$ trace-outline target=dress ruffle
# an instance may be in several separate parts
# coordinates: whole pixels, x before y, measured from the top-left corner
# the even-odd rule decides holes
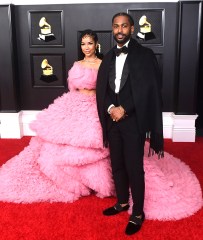
[[[66,162],[63,163],[63,158],[60,157],[60,145],[58,154],[53,154],[50,144],[46,142],[38,137],[33,137],[31,140],[29,145],[18,155],[11,159],[2,166],[0,170],[0,201],[20,203],[28,203],[45,201],[54,202],[72,202],[78,199],[82,196],[87,196],[93,191],[100,197],[105,197],[114,195],[114,188],[111,176],[111,170],[108,156],[104,155],[105,156],[100,155],[97,159],[98,161],[81,165],[70,165]]]
[[[31,125],[32,130],[36,132],[38,136],[47,141],[58,144],[66,144],[77,147],[81,147],[102,148],[103,146],[102,136],[102,132],[100,124],[96,107],[96,96],[94,95],[90,96],[83,94],[78,91],[74,91],[64,94],[55,100],[53,104],[48,106],[50,107],[39,113],[36,120]]]

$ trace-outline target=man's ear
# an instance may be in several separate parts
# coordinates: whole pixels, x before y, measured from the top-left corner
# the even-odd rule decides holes
[[[135,29],[134,30],[134,26],[131,26],[131,36],[133,34]]]

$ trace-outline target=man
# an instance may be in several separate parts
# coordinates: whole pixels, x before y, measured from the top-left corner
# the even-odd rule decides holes
[[[114,206],[103,211],[104,215],[109,216],[114,215],[129,209],[129,188],[131,192],[133,203],[132,215],[131,215],[125,231],[127,235],[133,234],[140,230],[145,217],[143,209],[144,201],[144,193],[145,187],[143,161],[145,138],[150,135],[150,153],[156,152],[159,156],[163,157],[163,136],[161,100],[161,83],[159,70],[156,58],[151,50],[140,45],[136,40],[130,37],[134,31],[134,22],[131,16],[125,13],[119,13],[113,16],[112,23],[113,34],[117,45],[107,53],[103,60],[99,70],[96,89],[98,113],[103,130],[103,135],[104,145],[110,147],[110,153],[112,170],[118,201]]]

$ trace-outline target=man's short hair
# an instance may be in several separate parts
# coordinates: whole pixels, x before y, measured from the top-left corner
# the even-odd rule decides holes
[[[113,23],[115,18],[119,16],[126,16],[128,19],[131,26],[134,26],[134,21],[131,15],[128,14],[124,12],[120,12],[116,14],[115,14],[112,19],[112,25]]]

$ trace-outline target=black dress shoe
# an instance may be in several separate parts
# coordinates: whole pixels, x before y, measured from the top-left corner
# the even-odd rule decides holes
[[[127,204],[127,205],[123,207],[118,203],[112,207],[108,208],[103,211],[103,214],[106,216],[110,216],[115,215],[123,211],[127,211],[129,208],[129,204]]]
[[[133,216],[133,215],[131,216],[127,225],[125,232],[127,235],[131,235],[134,234],[140,230],[145,219],[145,217],[144,212],[141,217],[141,218],[137,216]]]

